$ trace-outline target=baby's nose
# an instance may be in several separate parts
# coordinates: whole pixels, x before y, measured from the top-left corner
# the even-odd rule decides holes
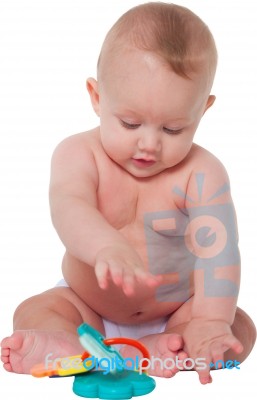
[[[149,152],[147,153],[152,153],[160,151],[161,147],[161,143],[160,136],[158,133],[158,132],[147,130],[147,131],[143,133],[140,137],[138,141],[138,147],[140,151]]]

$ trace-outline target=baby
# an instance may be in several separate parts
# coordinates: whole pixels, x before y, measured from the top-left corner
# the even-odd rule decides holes
[[[50,188],[50,202],[52,221],[66,249],[62,264],[63,280],[54,288],[26,300],[17,309],[14,316],[14,333],[1,341],[2,361],[7,372],[28,373],[33,365],[44,361],[47,354],[51,353],[51,358],[83,353],[76,330],[82,322],[87,322],[107,337],[121,336],[137,338],[148,348],[151,356],[166,359],[205,358],[206,367],[198,371],[200,382],[204,384],[211,382],[209,363],[232,359],[241,362],[248,356],[254,344],[256,333],[254,325],[248,315],[236,306],[240,276],[240,264],[235,217],[227,173],[219,160],[203,148],[193,143],[195,133],[202,116],[214,104],[215,96],[210,94],[216,69],[217,53],[213,38],[207,26],[192,11],[180,6],[158,2],[144,4],[130,10],[121,17],[108,33],[103,45],[98,63],[97,80],[90,78],[86,82],[94,111],[100,117],[100,127],[67,138],[58,146],[53,155]],[[170,367],[167,362],[164,367],[150,366],[150,374],[170,378],[180,369],[176,366]],[[121,351],[123,356],[135,357],[137,352],[125,346]]]

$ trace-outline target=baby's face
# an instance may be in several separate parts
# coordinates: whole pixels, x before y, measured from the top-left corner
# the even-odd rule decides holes
[[[134,176],[139,177],[147,177],[152,176],[174,166],[183,160],[190,150],[195,132],[202,116],[212,101],[212,97],[209,98],[200,75],[191,80],[179,76],[165,66],[160,59],[154,55],[138,50],[124,52],[116,64],[110,65],[103,80],[99,86],[99,108],[101,140],[104,148],[109,157]]]

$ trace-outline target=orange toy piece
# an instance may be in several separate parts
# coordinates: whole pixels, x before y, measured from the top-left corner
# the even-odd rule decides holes
[[[69,356],[62,358],[58,358],[52,363],[43,364],[43,363],[33,366],[30,372],[32,376],[39,378],[43,377],[66,376],[71,376],[87,372],[91,369],[89,364],[86,369],[83,364],[83,360],[81,355],[77,355],[75,356]],[[87,352],[83,353],[86,359],[91,355]],[[90,364],[90,361],[87,363]]]

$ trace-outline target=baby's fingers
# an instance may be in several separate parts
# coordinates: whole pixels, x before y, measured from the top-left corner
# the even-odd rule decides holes
[[[138,268],[138,269],[135,270],[135,275],[138,282],[145,284],[149,287],[154,287],[159,286],[162,282],[163,279],[162,275],[154,275],[147,271]]]
[[[205,384],[204,385],[212,382],[212,379],[210,373],[210,366],[211,360],[209,356],[208,356],[204,358],[205,360],[205,367],[197,370],[201,384]]]
[[[108,287],[108,272],[109,268],[108,263],[101,261],[99,262],[97,262],[95,266],[95,274],[100,288],[105,289]]]
[[[134,294],[134,292],[136,281],[145,284],[149,287],[155,287],[161,284],[162,278],[161,276],[154,276],[140,268],[135,268],[137,269],[131,269],[123,270],[122,281],[122,286],[124,293],[128,296],[130,296]]]
[[[133,272],[135,271],[128,270],[127,271],[123,271],[122,284],[122,288],[125,295],[130,296],[134,294],[135,282],[135,277]]]
[[[238,354],[242,352],[243,350],[243,346],[239,340],[236,337],[231,334],[227,335],[219,341],[218,340],[215,342],[211,344],[210,350],[213,361],[216,362],[220,360],[223,361],[223,357],[225,352],[230,349],[236,353]]]
[[[216,367],[219,363],[224,361],[224,351],[228,350],[226,349],[222,345],[218,344],[212,344],[211,349],[212,358],[212,362],[210,366],[216,368]]]
[[[199,375],[199,379],[201,384],[205,385],[209,383],[212,383],[212,378],[209,371],[206,370],[205,372],[198,373]]]
[[[236,337],[232,335],[228,335],[224,340],[223,344],[229,349],[233,350],[234,352],[238,354],[242,353],[243,349],[243,345],[242,344]]]
[[[117,286],[120,286],[122,283],[123,279],[123,275],[121,267],[117,264],[116,263],[112,263],[109,268],[109,273],[112,280]]]

